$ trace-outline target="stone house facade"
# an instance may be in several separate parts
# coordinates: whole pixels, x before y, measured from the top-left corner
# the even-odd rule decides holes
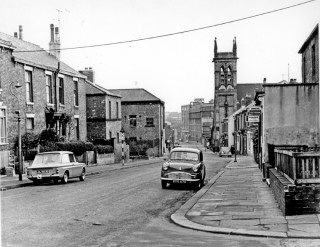
[[[116,143],[120,143],[121,117],[121,98],[122,97],[110,92],[102,87],[94,83],[87,81],[86,105],[87,109],[87,134],[88,140],[93,141],[96,139],[110,140],[114,139]]]
[[[156,147],[155,150],[156,155],[162,156],[165,146],[165,103],[155,96],[146,90],[137,88],[138,89],[115,89],[109,90],[110,92],[121,96],[121,104],[122,126],[125,132],[125,137],[131,145],[139,141],[152,141]]]
[[[5,157],[9,151],[13,154],[13,147],[18,135],[17,112],[19,110],[21,121],[21,134],[23,135],[28,132],[38,134],[43,130],[49,127],[55,128],[59,135],[69,140],[86,140],[86,105],[85,94],[86,90],[85,79],[86,77],[59,60],[59,54],[56,50],[47,52],[37,45],[23,40],[22,39],[22,33],[19,38],[0,32],[0,46],[1,56],[0,77],[1,99],[0,97],[1,120],[1,131],[0,150],[4,148],[7,152],[0,153],[0,156]],[[59,32],[57,28],[54,37],[53,28],[51,24],[51,39],[50,44],[55,43],[55,47],[60,44],[59,39]],[[1,166],[7,165],[7,158],[3,159]]]

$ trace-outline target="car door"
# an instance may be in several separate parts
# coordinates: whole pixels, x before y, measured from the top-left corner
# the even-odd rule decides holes
[[[73,154],[69,154],[69,158],[71,166],[72,172],[72,177],[79,177],[81,175],[82,169],[83,168],[82,165],[77,162]]]

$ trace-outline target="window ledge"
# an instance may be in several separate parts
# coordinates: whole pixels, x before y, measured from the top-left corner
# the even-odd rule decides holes
[[[74,105],[74,109],[75,108],[79,109],[79,105]]]
[[[52,103],[47,103],[47,107],[54,107],[54,104]]]
[[[34,102],[28,102],[25,104],[30,105],[34,105]]]
[[[151,125],[145,125],[145,127],[155,127],[154,123],[153,125],[149,124]]]

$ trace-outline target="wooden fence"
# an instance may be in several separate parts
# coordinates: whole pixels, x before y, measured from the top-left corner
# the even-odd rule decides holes
[[[315,183],[320,184],[320,152],[313,151],[307,152],[296,152],[288,150],[283,150],[275,149],[274,153],[275,155],[275,168],[282,174],[290,181],[294,184],[306,184]]]

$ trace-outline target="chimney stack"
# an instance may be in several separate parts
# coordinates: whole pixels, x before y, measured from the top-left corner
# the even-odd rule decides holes
[[[18,38],[18,33],[16,32],[14,32],[14,37],[17,38]]]
[[[78,72],[86,76],[88,81],[93,82],[91,83],[95,83],[95,73],[93,69],[92,68],[92,67],[87,68],[86,66],[85,70],[81,70]]]
[[[55,42],[60,42],[59,29],[59,27],[55,27]]]
[[[51,37],[50,42],[54,42],[54,25],[52,24],[50,24],[51,33]]]
[[[59,29],[57,26],[55,29],[53,24],[50,24],[50,36],[49,49],[49,53],[54,56],[59,60],[60,60],[60,42]]]
[[[246,102],[244,98],[242,98],[241,101],[241,108],[245,107],[246,106]]]
[[[266,84],[266,78],[263,79],[263,84]]]
[[[22,25],[19,25],[19,39],[23,40],[23,35],[22,34],[23,30]]]

